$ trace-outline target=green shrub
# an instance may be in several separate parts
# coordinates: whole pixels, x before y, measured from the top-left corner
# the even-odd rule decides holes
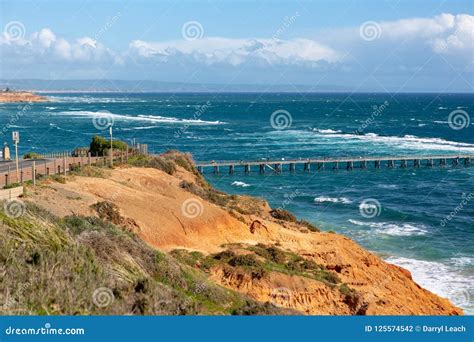
[[[30,151],[23,155],[23,159],[39,159],[40,157],[41,156],[37,153],[33,152]]]
[[[15,188],[21,186],[21,184],[19,183],[11,183],[9,184],[4,186],[3,189],[8,189]]]
[[[229,250],[225,250],[225,251],[220,252],[214,255],[213,258],[217,260],[225,261],[226,262],[232,258],[236,257],[235,256],[235,254],[233,251]]]
[[[316,232],[320,232],[320,229],[315,226],[311,223],[303,219],[299,221],[299,223],[307,228],[311,231]]]
[[[238,255],[234,257],[228,261],[228,264],[234,267],[237,266],[241,266],[256,267],[261,266],[260,262],[257,260],[254,254],[247,254],[245,255]]]
[[[295,216],[288,211],[280,208],[278,208],[270,211],[270,213],[275,219],[291,222],[297,222],[297,220]]]
[[[176,165],[171,161],[161,157],[155,157],[150,159],[147,166],[161,170],[171,175],[175,173],[176,169]]]
[[[89,149],[92,155],[104,156],[106,150],[110,149],[111,144],[109,139],[95,135],[92,139]],[[128,146],[125,142],[118,140],[113,140],[112,146],[114,150],[119,150],[123,151],[127,150]]]

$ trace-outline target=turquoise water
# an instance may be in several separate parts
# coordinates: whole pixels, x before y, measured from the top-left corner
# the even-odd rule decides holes
[[[459,130],[450,127],[448,116],[454,110],[474,115],[474,95],[401,94],[393,96],[385,94],[151,94],[50,94],[52,102],[28,105],[0,104],[0,118],[5,141],[11,139],[10,130],[19,130],[21,135],[20,152],[45,152],[60,149],[67,150],[86,145],[94,134],[107,134],[106,123],[113,121],[115,137],[129,141],[133,139],[149,144],[150,151],[159,152],[172,148],[192,152],[197,161],[246,159],[409,154],[474,154],[474,120]],[[224,172],[219,175],[206,174],[207,179],[218,188],[228,192],[264,197],[273,207],[283,207],[327,230],[332,230],[346,235],[383,257],[412,271],[415,280],[432,291],[449,298],[470,313],[474,313],[474,246],[474,168],[436,168],[333,171],[258,175],[256,170],[248,176],[238,169],[232,177]],[[363,204],[367,201],[375,205],[375,217]],[[276,110],[277,120],[272,123],[271,116]]]

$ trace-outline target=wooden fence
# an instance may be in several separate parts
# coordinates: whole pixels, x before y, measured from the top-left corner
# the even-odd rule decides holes
[[[23,184],[23,182],[36,180],[42,176],[61,175],[65,175],[71,171],[88,165],[101,166],[105,166],[110,164],[110,157],[106,156],[90,156],[92,155],[75,157],[65,155],[59,158],[24,160],[19,161],[19,166],[18,175],[14,162],[9,162],[7,170],[0,172],[0,187],[4,187],[16,183]],[[128,162],[128,158],[136,154],[137,153],[125,153],[115,154],[114,152],[114,164]],[[36,177],[32,177],[34,173]]]

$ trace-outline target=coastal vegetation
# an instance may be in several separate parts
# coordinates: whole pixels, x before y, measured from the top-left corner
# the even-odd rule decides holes
[[[1,314],[69,315],[86,314],[159,314],[172,315],[195,314],[230,314],[250,312],[257,314],[287,314],[291,311],[256,302],[245,296],[207,281],[204,273],[181,262],[172,256],[151,248],[133,233],[100,218],[71,215],[61,219],[29,202],[22,218],[13,219],[0,210],[0,293],[5,304],[0,309]]]
[[[110,149],[111,145],[110,140],[107,139],[103,137],[96,135],[92,138],[92,139],[89,150],[94,156],[102,156],[106,154],[106,151]],[[112,145],[113,149],[115,150],[126,151],[128,147],[127,143],[124,142],[119,140],[113,140]]]

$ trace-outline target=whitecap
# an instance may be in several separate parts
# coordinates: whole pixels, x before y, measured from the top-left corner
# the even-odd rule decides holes
[[[407,223],[398,224],[387,222],[368,222],[349,219],[348,221],[352,224],[360,226],[365,226],[371,228],[374,233],[395,236],[414,236],[425,235],[428,231],[424,225],[415,225]]]
[[[251,186],[251,185],[244,182],[239,181],[235,181],[230,184],[232,185],[242,187],[247,187]]]
[[[393,184],[377,184],[377,187],[385,189],[397,189],[398,187],[397,185]]]
[[[349,204],[353,202],[349,199],[350,198],[344,197],[336,198],[334,197],[320,196],[316,198],[314,198],[314,202],[319,203],[329,202],[332,203],[338,203]]]
[[[318,132],[322,134],[331,134],[339,133],[343,132],[339,130],[325,129],[315,129],[317,128],[313,129],[313,130]]]
[[[172,117],[168,117],[149,115],[143,115],[133,116],[129,115],[115,114],[105,111],[100,111],[96,112],[92,111],[62,111],[53,115],[61,115],[83,117],[81,116],[100,118],[110,118],[114,120],[131,121],[142,121],[158,123],[179,124],[206,125],[215,125],[224,124],[224,122],[218,121],[206,121],[198,119],[183,119]]]
[[[369,141],[367,142],[382,143],[401,148],[428,150],[432,150],[463,151],[474,153],[474,144],[446,140],[442,138],[434,138],[420,137],[413,135],[406,135],[402,137],[396,136],[381,136],[375,133],[367,133],[362,135],[346,133],[338,134],[340,133],[335,133],[331,134],[324,134],[323,136],[327,138],[338,138],[354,140]]]

